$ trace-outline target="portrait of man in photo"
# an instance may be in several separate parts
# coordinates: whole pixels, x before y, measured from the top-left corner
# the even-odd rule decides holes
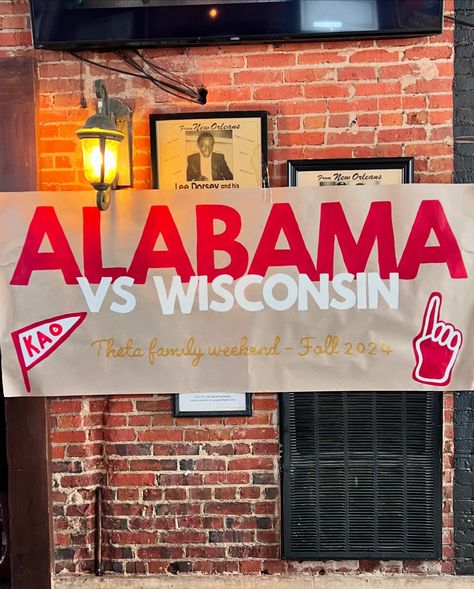
[[[212,133],[207,131],[199,134],[197,138],[197,144],[199,152],[190,154],[187,159],[187,166],[186,177],[187,181],[229,180],[233,180],[233,175],[225,159],[224,154],[214,152],[215,139]]]

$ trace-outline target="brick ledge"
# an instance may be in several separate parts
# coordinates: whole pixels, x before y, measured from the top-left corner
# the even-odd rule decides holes
[[[386,589],[392,588],[397,589],[466,589],[474,587],[474,576],[453,576],[449,575],[429,576],[397,575],[340,575],[334,574],[322,576],[318,575],[314,576],[303,575],[283,576],[230,575],[226,576],[218,575],[199,575],[193,574],[174,576],[125,576],[107,575],[103,577],[85,576],[57,576],[54,580],[54,589],[190,589],[254,589],[257,582],[259,589]]]

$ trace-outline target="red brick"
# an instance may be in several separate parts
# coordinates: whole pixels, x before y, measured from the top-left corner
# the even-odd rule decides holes
[[[191,546],[186,548],[186,557],[193,558],[203,559],[220,558],[224,558],[226,552],[224,547],[209,546],[207,545],[205,546]]]
[[[453,164],[454,164],[453,160],[450,156],[449,158],[436,158],[430,159],[429,165],[429,169],[435,171],[453,171]]]
[[[298,84],[296,85],[283,85],[259,87],[255,88],[253,95],[255,100],[282,100],[302,97],[302,86]]]
[[[377,99],[373,98],[359,98],[361,99],[341,100],[335,100],[331,101],[329,106],[331,113],[337,113],[341,112],[346,113],[356,113],[371,112],[377,109]]]
[[[217,487],[214,492],[214,498],[217,500],[231,500],[236,499],[236,488],[230,487],[229,488],[225,487]]]
[[[402,104],[402,98],[399,96],[392,96],[388,97],[382,97],[377,100],[378,106],[379,111],[391,111],[396,110],[401,108]]]
[[[269,84],[281,83],[283,79],[283,73],[280,71],[276,71],[272,70],[264,71],[259,70],[257,71],[242,71],[235,74],[234,79],[235,83],[240,84],[252,85]]]
[[[452,152],[452,147],[445,144],[439,143],[426,143],[420,144],[416,143],[406,144],[405,151],[406,156],[414,156],[418,155],[422,153],[426,156],[446,155]]]
[[[417,128],[400,129],[380,130],[378,134],[378,138],[381,143],[403,142],[414,141],[418,141],[426,139],[426,132],[424,128],[416,127]]]
[[[165,543],[174,544],[204,544],[207,539],[207,535],[205,531],[201,531],[178,530],[173,532],[166,532],[161,534],[161,542]]]
[[[259,499],[261,494],[260,488],[252,486],[253,487],[241,487],[240,490],[240,498],[243,499]]]
[[[264,395],[254,395],[252,401],[253,407],[255,411],[274,411],[278,408],[277,395],[266,394]]]
[[[184,437],[185,441],[197,442],[198,441],[211,441],[226,440],[230,440],[231,436],[230,430],[215,429],[215,430],[198,429],[198,430],[193,429],[189,429],[184,431]]]
[[[163,491],[162,489],[156,489],[151,488],[153,489],[144,489],[143,492],[143,497],[144,501],[159,501],[162,499]]]
[[[239,470],[247,470],[251,471],[256,470],[272,470],[275,468],[274,459],[270,458],[264,458],[253,457],[249,458],[241,458],[230,460],[228,464],[228,471]]]
[[[202,485],[203,475],[196,473],[190,473],[186,474],[178,473],[176,474],[160,474],[160,484],[163,486],[195,485]]]
[[[430,97],[417,95],[415,96],[402,96],[401,101],[401,108],[408,110],[414,109],[418,109],[422,110],[427,107],[427,100]],[[436,98],[439,95],[435,95]]]
[[[189,490],[189,500],[205,501],[211,499],[212,495],[212,491],[211,488],[195,488],[191,487]],[[208,484],[207,480],[208,476],[204,478],[204,484]]]
[[[453,47],[448,45],[442,46],[444,45],[437,46],[429,45],[425,47],[419,45],[414,47],[408,48],[404,51],[404,59],[415,59],[413,60],[427,59],[431,61],[434,61],[438,59],[446,59],[451,57],[453,52]]]
[[[348,132],[343,133],[329,132],[327,139],[327,143],[332,145],[337,144],[354,144],[373,143],[375,138],[375,131],[360,131],[356,133]]]
[[[320,51],[315,51],[313,52],[305,52],[297,56],[297,60],[298,64],[303,65],[317,64],[338,63],[344,63],[347,59],[344,53],[335,52],[327,51],[322,52]]]
[[[0,31],[0,47],[11,47],[30,46],[31,42],[31,37],[30,33],[14,31],[15,32],[4,32]]]
[[[274,515],[276,512],[276,504],[274,501],[270,501],[264,502],[260,501],[262,502],[258,502],[255,506],[255,513],[261,515]]]
[[[227,502],[207,502],[204,507],[205,514],[239,515],[251,514],[250,507],[249,503]]]
[[[63,400],[55,399],[50,402],[50,412],[52,415],[59,414],[66,414],[71,413],[75,414],[80,413],[82,408],[82,404],[81,400]]]
[[[153,415],[151,421],[152,427],[158,426],[159,427],[173,427],[175,422],[174,419],[173,415],[163,414],[155,414],[157,415]]]
[[[257,573],[261,572],[262,564],[260,560],[243,560],[240,564],[240,572],[245,574],[252,573]]]
[[[53,445],[51,449],[51,456],[52,460],[64,459],[65,455],[65,447],[63,446],[57,446]]]
[[[358,51],[354,53],[348,58],[351,63],[379,63],[399,61],[400,57],[399,51],[388,51],[384,49],[370,49],[368,50],[364,50]]]
[[[297,101],[286,102],[279,105],[279,110],[282,115],[301,114],[306,114],[323,113],[327,111],[327,104],[325,100],[314,100],[309,102],[305,100],[301,100]]]
[[[226,470],[226,464],[224,460],[210,459],[204,459],[196,460],[195,466],[196,470],[201,471],[222,471]]]
[[[429,107],[432,109],[452,109],[453,105],[453,97],[452,92],[448,94],[439,94],[429,95],[428,98]]]
[[[293,132],[291,133],[279,133],[278,138],[278,145],[282,146],[301,145],[305,145],[309,143],[314,145],[317,144],[322,144],[324,141],[324,132]]]
[[[172,407],[172,402],[171,398],[167,397],[157,399],[153,400],[137,400],[136,405],[137,411],[142,412],[151,412],[153,413],[161,411],[171,411]]]
[[[236,87],[217,87],[213,88],[209,95],[210,99],[214,104],[219,103],[223,103],[227,104],[232,101],[247,101],[251,100],[252,96],[251,87],[234,86]]]
[[[130,487],[137,486],[135,487],[146,486],[153,486],[156,481],[154,473],[135,473],[131,474],[117,473],[111,475],[110,480],[110,485],[120,487]]]
[[[453,135],[453,131],[452,127],[442,127],[440,128],[433,128],[429,133],[429,139],[432,141],[444,141],[448,139],[452,139]]]
[[[235,428],[232,432],[232,439],[235,440],[247,439],[262,440],[262,439],[273,440],[277,438],[276,428],[250,428],[246,429],[240,428]]]
[[[230,69],[238,69],[240,70],[245,69],[245,56],[221,56],[217,57],[215,55],[209,58],[202,58],[199,63],[203,71],[213,71],[217,70],[226,71]]]
[[[427,93],[431,94],[438,93],[444,93],[452,89],[452,79],[448,78],[439,78],[431,80],[422,80],[418,79],[415,83],[405,88],[405,92],[415,94],[420,93],[424,94]]]
[[[403,115],[400,113],[390,113],[386,114],[380,114],[380,122],[381,126],[389,126],[398,127],[403,124]]]
[[[92,473],[94,474],[71,475],[72,476],[65,475],[61,476],[60,482],[62,487],[77,488],[92,486],[96,486],[102,482],[102,475],[99,473]]]
[[[244,485],[250,483],[250,474],[243,472],[235,472],[231,473],[212,473],[204,475],[204,484],[216,485],[227,484]]]
[[[72,430],[70,431],[62,431],[52,432],[51,439],[52,443],[69,443],[86,442],[86,432],[81,430]]]
[[[181,441],[183,436],[183,432],[178,429],[173,430],[167,429],[162,430],[154,430],[142,431],[138,432],[138,441]]]
[[[138,489],[132,489],[118,489],[117,492],[117,500],[120,501],[138,501],[139,497],[139,493]]]
[[[415,63],[410,64],[404,63],[405,64],[400,64],[382,67],[379,68],[378,73],[378,77],[380,80],[393,79],[399,79],[403,76],[410,75],[419,75],[419,65]]]
[[[111,542],[121,545],[141,545],[152,544],[156,543],[157,539],[157,532],[138,531],[140,532],[120,531],[109,531]]]
[[[377,113],[366,114],[362,113],[356,117],[356,121],[359,127],[371,127],[378,126],[382,115],[380,115]]]
[[[345,67],[337,69],[337,76],[339,81],[358,80],[370,80],[376,78],[375,67],[363,67],[359,66]]]
[[[293,83],[297,82],[302,83],[327,80],[335,80],[335,74],[333,68],[293,68],[285,70],[284,77],[286,82]]]
[[[437,125],[441,124],[442,125],[448,123],[452,120],[453,116],[451,110],[446,110],[444,111],[433,111],[428,113],[428,118],[429,122],[433,125]]]
[[[247,418],[246,423],[248,426],[257,425],[265,426],[271,424],[271,415],[267,413],[262,413],[258,414],[255,414]],[[226,418],[225,423],[227,423],[227,419]]]
[[[279,456],[279,452],[280,450],[278,442],[270,443],[260,443],[256,442],[258,443],[254,443],[252,447],[254,455],[266,455]]]
[[[400,82],[376,82],[364,83],[354,83],[355,93],[355,97],[366,96],[375,96],[396,95],[398,96],[401,92],[401,87]]]
[[[265,69],[286,67],[295,65],[296,58],[294,53],[265,53],[267,54],[251,55],[247,57],[247,69],[258,68],[265,68]]]
[[[62,429],[73,429],[80,428],[82,424],[82,418],[79,414],[75,416],[67,415],[65,416],[59,416],[58,421],[58,427]]]
[[[325,98],[348,97],[350,94],[350,89],[349,85],[345,85],[334,83],[329,84],[325,83],[326,84],[320,84],[310,85],[304,86],[304,96],[306,99],[321,98]]]

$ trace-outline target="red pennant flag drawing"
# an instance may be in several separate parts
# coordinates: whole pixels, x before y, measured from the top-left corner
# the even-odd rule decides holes
[[[87,315],[86,311],[61,315],[31,324],[21,329],[11,333],[21,368],[27,392],[31,392],[31,389],[27,372],[34,366],[46,358],[67,339],[84,320]]]

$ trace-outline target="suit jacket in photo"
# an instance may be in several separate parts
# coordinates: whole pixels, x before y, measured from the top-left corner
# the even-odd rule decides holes
[[[223,154],[217,153],[212,153],[211,158],[212,180],[233,180],[233,175],[226,162]],[[186,173],[187,181],[197,180],[199,181],[206,180],[201,173],[201,157],[200,153],[195,153],[188,156],[187,161],[187,171]],[[211,180],[208,177],[207,180]]]

